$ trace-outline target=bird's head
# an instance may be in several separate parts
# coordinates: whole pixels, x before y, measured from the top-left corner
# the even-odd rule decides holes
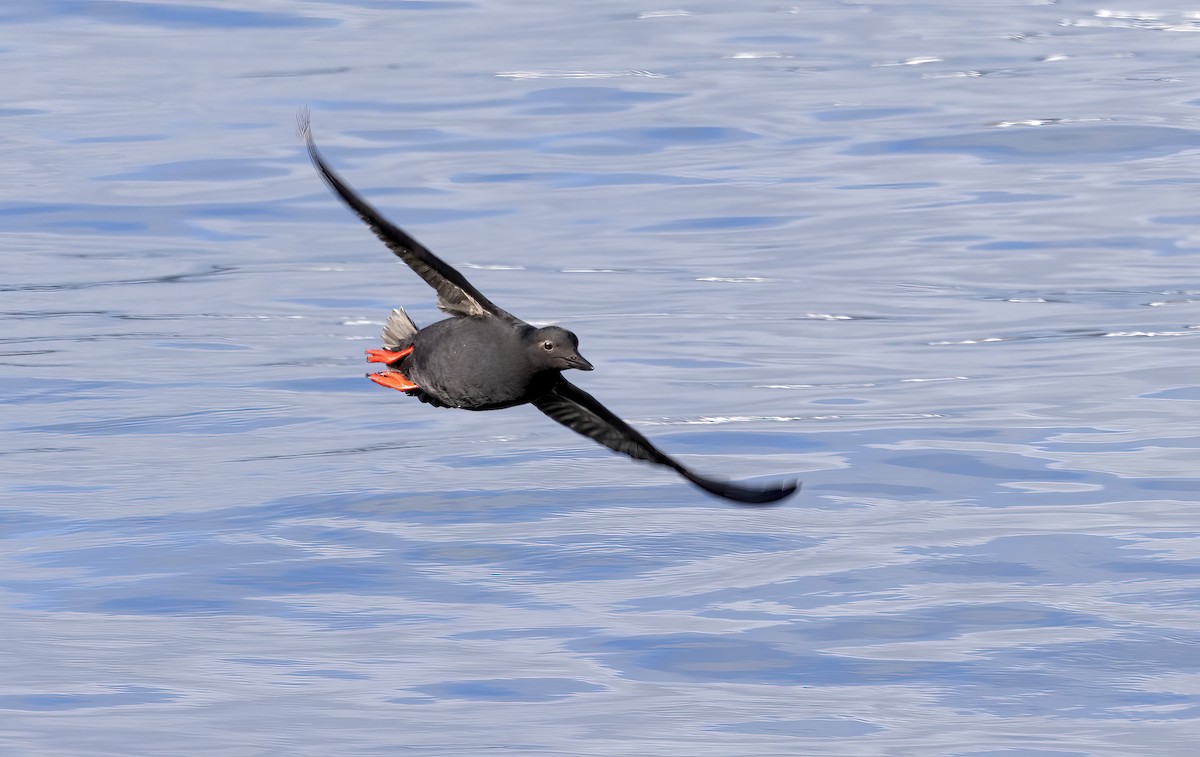
[[[571,332],[558,326],[549,326],[533,330],[527,337],[534,364],[559,371],[574,368],[586,371],[594,370],[592,364],[578,353],[578,338]]]

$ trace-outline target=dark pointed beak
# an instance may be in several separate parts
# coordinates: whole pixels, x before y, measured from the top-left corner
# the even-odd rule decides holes
[[[590,371],[594,369],[594,366],[582,356],[576,354],[566,359],[566,361],[570,367],[585,371]]]

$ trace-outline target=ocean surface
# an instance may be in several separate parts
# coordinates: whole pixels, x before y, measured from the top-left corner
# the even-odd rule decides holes
[[[0,752],[7,757],[673,756],[944,755],[983,757],[1192,756],[1200,730],[1200,17],[1193,4],[1059,0],[602,3],[495,0],[4,0],[0,31]],[[799,477],[805,488],[778,508],[733,508],[663,470],[614,455],[526,407],[486,414],[435,409],[367,382],[364,358],[391,307],[403,304],[422,325],[437,319],[432,293],[323,187],[295,132],[303,106],[328,160],[364,195],[516,315],[573,329],[596,372],[571,377],[669,452],[703,473],[760,482]]]

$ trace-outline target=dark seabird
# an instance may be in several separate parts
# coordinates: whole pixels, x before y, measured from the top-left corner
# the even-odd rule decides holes
[[[559,326],[534,327],[493,304],[457,271],[389,221],[360,197],[326,163],[314,144],[306,113],[300,116],[300,130],[313,164],[327,185],[367,224],[379,239],[437,292],[437,307],[451,316],[420,329],[402,309],[394,310],[383,328],[384,350],[367,350],[368,361],[387,364],[387,371],[368,375],[371,380],[435,406],[477,410],[499,409],[528,403],[570,429],[630,457],[671,468],[697,486],[714,495],[745,504],[772,504],[790,495],[798,488],[795,480],[761,488],[711,479],[698,475],[664,453],[589,394],[566,380],[561,373],[567,369],[593,370],[593,365],[579,354],[577,336]]]

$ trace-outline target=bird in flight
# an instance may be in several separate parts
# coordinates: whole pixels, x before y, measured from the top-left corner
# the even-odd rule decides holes
[[[640,433],[562,375],[566,369],[592,370],[594,366],[579,354],[577,336],[559,326],[534,327],[493,304],[461,274],[367,204],[325,161],[313,140],[307,112],[300,113],[299,127],[312,163],[326,184],[375,234],[397,256],[437,292],[437,307],[451,316],[420,329],[401,308],[393,310],[383,329],[384,349],[367,350],[367,361],[387,365],[385,371],[368,375],[376,383],[402,392],[434,406],[478,410],[494,410],[528,403],[570,429],[631,458],[669,467],[698,487],[714,495],[746,505],[772,504],[794,493],[799,485],[794,481],[759,487],[712,479],[697,474],[658,449]]]

